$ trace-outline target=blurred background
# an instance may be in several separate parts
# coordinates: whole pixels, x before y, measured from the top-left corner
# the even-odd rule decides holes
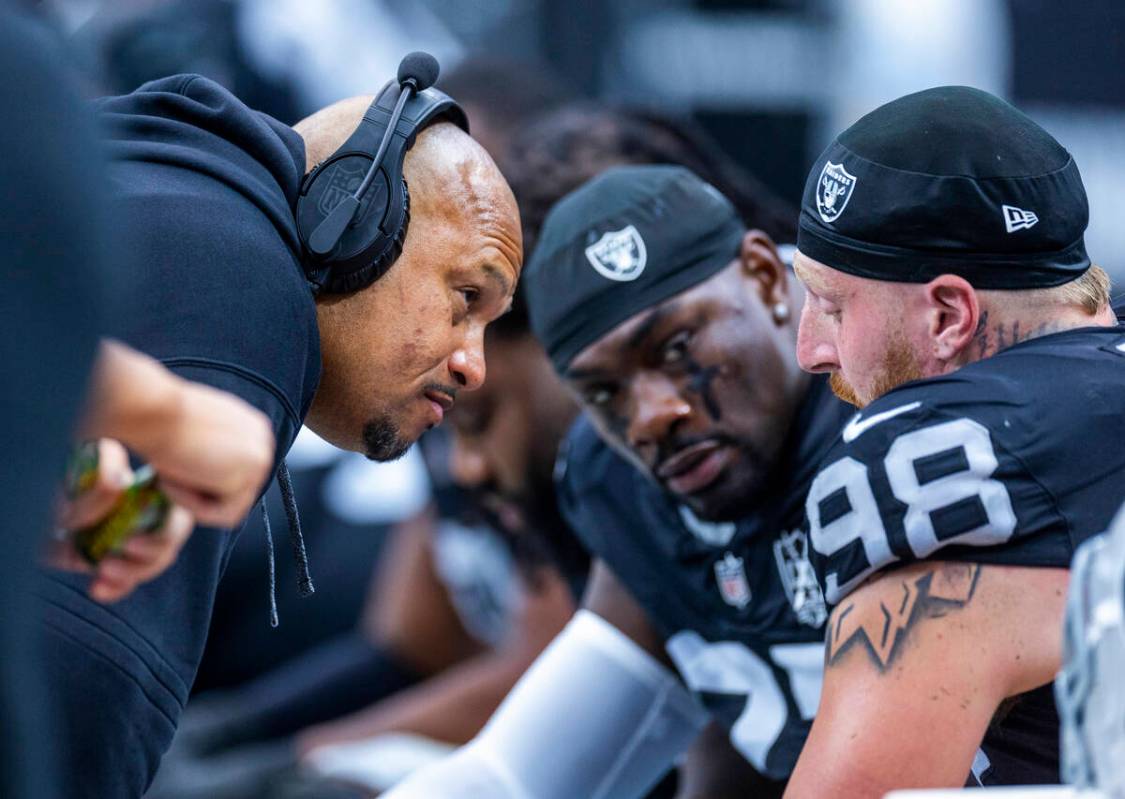
[[[199,72],[226,85],[249,104],[290,122],[341,96],[372,92],[392,74],[403,53],[423,48],[437,55],[447,75],[461,63],[481,59],[512,65],[512,80],[540,77],[577,96],[691,115],[734,157],[786,199],[798,200],[807,166],[835,132],[884,101],[911,91],[947,83],[970,84],[1008,98],[1050,130],[1076,156],[1092,205],[1088,250],[1119,279],[1125,277],[1125,226],[1117,222],[1120,188],[1125,185],[1125,4],[1117,0],[907,0],[387,0],[47,0],[31,4],[69,34],[93,94],[127,92],[146,80],[177,72]],[[503,93],[504,85],[481,86],[479,92]]]

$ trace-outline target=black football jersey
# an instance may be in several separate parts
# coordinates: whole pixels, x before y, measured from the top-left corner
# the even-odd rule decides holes
[[[751,514],[727,523],[705,523],[605,445],[587,419],[581,417],[569,433],[558,475],[559,502],[566,520],[595,556],[603,559],[646,611],[686,683],[719,722],[728,727],[733,745],[762,773],[778,780],[789,776],[806,737],[819,699],[822,677],[825,604],[808,562],[803,520],[805,495],[815,470],[852,410],[832,396],[823,378],[814,378],[795,420],[767,500]]]
[[[1077,545],[1106,529],[1125,494],[1125,325],[1112,327],[1075,329],[1028,340],[944,376],[911,382],[890,391],[848,422],[811,485],[807,501],[810,558],[829,605],[836,604],[875,571],[925,559],[1022,566],[1068,567]],[[984,784],[1058,781],[1058,722],[1050,692],[1039,689],[1014,699],[992,724],[975,767]]]

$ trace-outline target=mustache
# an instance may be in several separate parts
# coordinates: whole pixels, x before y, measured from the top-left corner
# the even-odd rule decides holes
[[[428,383],[423,388],[423,393],[429,392],[433,392],[445,394],[449,397],[451,401],[455,401],[460,389],[456,386],[450,386],[438,383]]]

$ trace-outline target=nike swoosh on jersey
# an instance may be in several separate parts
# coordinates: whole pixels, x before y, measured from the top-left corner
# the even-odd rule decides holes
[[[884,421],[922,406],[920,401],[915,401],[910,403],[878,413],[866,419],[860,419],[861,414],[858,414],[849,421],[842,432],[842,438],[845,443],[850,443],[872,427]]]

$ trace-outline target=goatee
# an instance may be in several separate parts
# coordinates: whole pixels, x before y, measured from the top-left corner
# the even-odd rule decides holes
[[[404,440],[398,427],[393,420],[386,416],[382,416],[368,422],[364,429],[363,434],[365,449],[365,456],[372,461],[387,462],[397,460],[406,454],[413,442]]]

